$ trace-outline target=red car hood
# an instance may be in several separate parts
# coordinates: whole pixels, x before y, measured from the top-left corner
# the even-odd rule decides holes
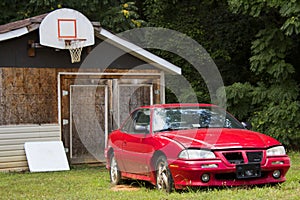
[[[278,141],[273,138],[263,134],[251,131],[245,129],[215,128],[210,128],[208,129],[201,129],[183,130],[177,131],[163,132],[159,134],[162,137],[167,137],[180,143],[186,148],[190,147],[201,148],[217,149],[240,148],[265,148],[276,145],[281,145]]]

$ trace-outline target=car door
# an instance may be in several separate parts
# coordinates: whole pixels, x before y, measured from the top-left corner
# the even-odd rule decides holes
[[[151,144],[152,136],[149,131],[150,127],[150,109],[141,109],[134,112],[129,119],[130,123],[128,120],[124,127],[125,128],[120,130],[123,132],[122,157],[121,159],[126,172],[137,174],[143,174],[145,175],[149,173],[150,169],[148,164],[152,154],[154,150]]]

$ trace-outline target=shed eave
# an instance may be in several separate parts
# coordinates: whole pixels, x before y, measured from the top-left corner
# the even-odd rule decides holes
[[[181,68],[180,68],[169,62],[149,52],[138,46],[119,37],[102,28],[101,28],[99,32],[99,37],[114,45],[139,58],[147,62],[164,71],[166,71],[172,74],[179,75],[181,75]]]
[[[28,27],[23,27],[21,28],[7,32],[3,33],[0,34],[0,41],[3,41],[14,38],[19,37],[28,33],[29,32],[27,28]]]

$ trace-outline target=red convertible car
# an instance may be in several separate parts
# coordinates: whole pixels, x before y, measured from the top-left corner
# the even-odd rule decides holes
[[[290,160],[280,142],[266,135],[248,130],[237,120],[231,115],[217,106],[208,104],[163,104],[141,107],[132,112],[120,129],[113,131],[109,136],[107,147],[105,151],[111,182],[116,185],[123,179],[128,178],[149,181],[159,189],[169,192],[174,188],[179,189],[189,186],[230,186],[253,185],[285,182],[285,176],[290,166]]]

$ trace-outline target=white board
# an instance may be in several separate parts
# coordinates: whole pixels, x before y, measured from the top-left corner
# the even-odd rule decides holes
[[[92,24],[87,17],[86,17],[81,13],[75,10],[67,8],[62,8],[53,11],[46,16],[41,23],[39,27],[39,31],[40,43],[41,45],[61,49],[66,49],[65,42],[63,39],[86,39],[83,45],[84,47],[94,45],[95,41],[94,34],[94,28]]]
[[[26,142],[24,145],[26,155],[30,172],[38,172],[55,171],[59,171],[70,170],[67,158],[64,149],[63,143],[60,141],[51,141],[49,142]]]

